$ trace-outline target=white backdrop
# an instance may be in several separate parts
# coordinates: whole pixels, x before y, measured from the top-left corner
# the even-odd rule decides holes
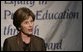
[[[47,51],[81,51],[82,49],[82,1],[1,1],[1,46],[3,49],[3,43],[5,39],[5,38],[13,36],[17,34],[17,31],[13,25],[12,18],[13,13],[19,8],[21,7],[25,7],[29,8],[35,13],[36,19],[35,23],[34,28],[33,34],[42,38],[45,40]]]

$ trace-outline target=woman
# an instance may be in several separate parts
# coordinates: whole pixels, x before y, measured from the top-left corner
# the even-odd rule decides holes
[[[38,37],[34,35],[32,35],[33,27],[35,19],[35,16],[33,12],[29,9],[25,7],[21,7],[23,8],[19,8],[18,11],[17,9],[13,16],[13,24],[19,32],[17,35],[10,37],[6,39],[5,39],[3,47],[3,51],[46,51],[45,44],[44,40],[43,39]]]

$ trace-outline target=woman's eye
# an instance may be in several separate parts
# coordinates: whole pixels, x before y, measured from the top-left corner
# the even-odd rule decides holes
[[[26,25],[28,22],[25,22]]]
[[[33,20],[30,21],[33,22]]]

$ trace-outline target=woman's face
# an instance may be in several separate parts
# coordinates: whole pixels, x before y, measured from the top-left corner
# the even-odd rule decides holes
[[[33,28],[34,22],[31,16],[29,16],[29,18],[25,20],[21,23],[21,32],[27,35],[31,35],[33,31]]]

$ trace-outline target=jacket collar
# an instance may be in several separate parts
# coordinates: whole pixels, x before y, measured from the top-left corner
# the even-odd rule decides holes
[[[18,49],[21,51],[25,51],[23,49],[24,45],[22,40],[21,33],[18,33],[17,35],[17,39]],[[36,47],[34,45],[34,35],[31,36],[30,45],[29,44],[30,47],[30,51],[34,51],[36,49],[32,47]]]

